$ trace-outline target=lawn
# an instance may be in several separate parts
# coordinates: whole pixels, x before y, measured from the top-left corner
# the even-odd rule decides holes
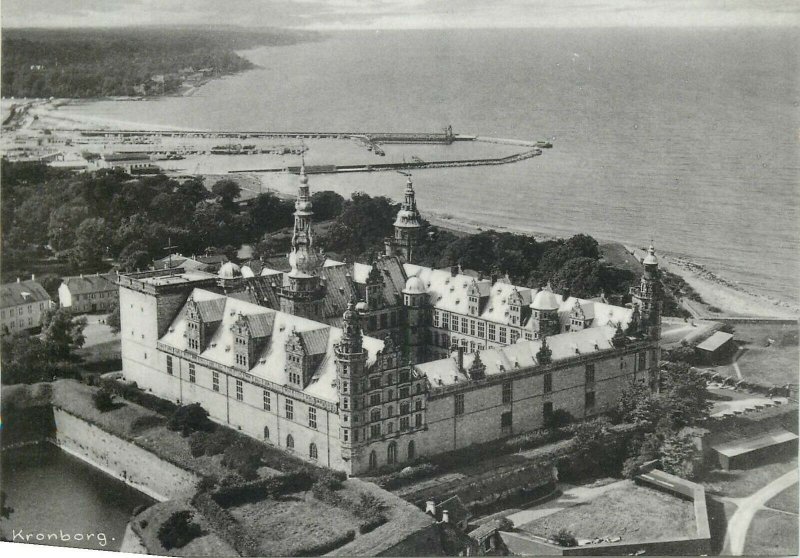
[[[735,324],[734,338],[743,350],[737,362],[744,378],[757,383],[781,385],[798,383],[798,361],[800,357],[798,346],[798,326],[783,324]],[[716,367],[720,372],[736,378],[736,373],[731,364]]]
[[[737,498],[749,496],[775,479],[797,467],[797,457],[787,460],[778,460],[749,469],[725,471],[720,469],[716,469],[704,475],[702,482],[708,492],[719,495]]]
[[[765,510],[757,512],[750,526],[744,546],[744,555],[752,556],[759,555],[794,556],[798,555],[798,520],[797,516],[779,512]]]
[[[649,488],[638,486],[630,482],[623,486],[609,491],[588,502],[572,506],[519,527],[522,530],[534,535],[552,537],[562,529],[567,529],[578,539],[589,539],[601,537],[621,537],[623,542],[637,540],[648,540],[692,536],[696,531],[694,509],[692,503]]]
[[[782,492],[767,503],[767,507],[796,514],[797,514],[800,507],[798,499],[798,485],[795,484]]]
[[[711,497],[706,497],[708,519],[711,538],[710,542],[712,555],[718,555],[723,550],[727,533],[728,522],[737,510],[737,506],[730,502],[723,502]]]
[[[360,521],[346,510],[326,504],[315,499],[310,491],[291,494],[279,499],[271,499],[229,508],[232,515],[256,537],[260,545],[260,554],[267,556],[288,556],[305,554],[304,549],[335,539],[356,527]]]

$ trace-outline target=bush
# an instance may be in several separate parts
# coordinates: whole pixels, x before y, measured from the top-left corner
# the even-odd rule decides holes
[[[155,415],[144,415],[138,417],[132,421],[129,427],[129,430],[132,435],[137,435],[146,430],[163,424],[165,420],[163,417]]]
[[[113,410],[115,406],[112,393],[105,388],[102,388],[92,395],[96,409],[103,413]]]
[[[222,464],[227,467],[233,469],[246,480],[255,480],[258,475],[257,470],[261,463],[261,449],[248,441],[243,439],[239,439],[225,449],[222,460]]]
[[[273,498],[284,495],[310,489],[314,482],[314,478],[306,469],[265,479],[260,479],[255,481],[226,486],[221,482],[221,487],[215,492],[211,494],[216,504],[225,508],[263,500],[267,498]]]
[[[565,547],[572,547],[577,546],[577,541],[575,537],[569,530],[563,528],[555,535],[554,539],[560,546]]]
[[[355,530],[350,530],[345,533],[333,539],[330,539],[311,546],[300,548],[293,551],[294,556],[320,556],[328,553],[352,541],[355,537]]]
[[[212,490],[216,487],[216,481],[213,477],[207,476],[203,476],[198,483],[197,488],[197,492],[208,492]]]
[[[197,402],[192,404],[178,407],[171,416],[167,425],[170,430],[176,431],[180,431],[184,437],[188,436],[193,432],[202,431],[207,432],[213,430],[214,424],[209,420],[207,411]]]
[[[368,533],[387,522],[387,517],[382,513],[379,514],[367,519],[359,525],[358,532],[362,534]]]
[[[101,376],[99,380],[99,384],[113,392],[116,395],[126,400],[139,405],[160,414],[164,416],[170,416],[177,410],[178,406],[171,402],[145,392],[132,383],[126,383],[110,378],[104,378]]]
[[[346,480],[347,476],[344,472],[331,470],[323,470],[318,476],[315,486],[318,485],[322,486],[329,490],[333,491],[338,490],[342,487],[342,483]]]
[[[237,522],[230,512],[220,506],[209,493],[199,492],[192,498],[192,503],[214,527],[215,531],[242,556],[256,556],[260,555],[258,542]]]
[[[181,510],[173,513],[158,529],[158,539],[162,545],[166,550],[170,550],[174,548],[181,548],[202,534],[200,526],[195,523],[191,522],[192,512],[188,510]]]

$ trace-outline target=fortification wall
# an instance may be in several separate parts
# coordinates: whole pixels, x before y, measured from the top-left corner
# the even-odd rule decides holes
[[[163,460],[154,454],[109,433],[59,408],[54,408],[53,413],[56,427],[55,436],[56,443],[61,449],[150,496],[160,501],[164,501],[195,490],[199,479],[196,475]]]

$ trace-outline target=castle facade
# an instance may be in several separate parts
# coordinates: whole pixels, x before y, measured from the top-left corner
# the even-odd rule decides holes
[[[409,179],[392,238],[386,239],[386,253],[369,264],[347,264],[328,259],[315,248],[311,223],[313,212],[307,177],[301,167],[289,272],[225,264],[217,274],[177,269],[133,273],[119,276],[123,374],[142,388],[181,404],[199,402],[216,420],[306,459],[359,476],[381,467],[541,428],[559,410],[581,420],[607,411],[615,405],[624,386],[634,380],[656,387],[658,372],[661,304],[658,262],[651,246],[640,285],[632,290],[633,308],[613,306],[600,301],[561,297],[548,288],[532,289],[467,274],[457,268],[440,270],[413,265],[414,248],[424,241],[423,226]]]

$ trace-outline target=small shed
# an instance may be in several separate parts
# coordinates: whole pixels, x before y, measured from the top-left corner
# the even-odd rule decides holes
[[[709,363],[718,361],[731,353],[734,348],[733,335],[722,331],[717,331],[703,342],[696,346],[696,353],[704,362]]]
[[[766,460],[781,452],[788,454],[796,454],[798,449],[798,435],[783,429],[776,429],[766,433],[751,437],[731,441],[711,446],[718,455],[720,466],[725,470],[740,469],[761,464]]]

